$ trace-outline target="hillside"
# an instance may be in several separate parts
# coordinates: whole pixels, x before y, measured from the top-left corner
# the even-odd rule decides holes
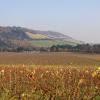
[[[51,31],[47,31],[33,30],[25,28],[19,27],[2,27],[1,25],[0,30],[0,48],[6,48],[10,47],[8,48],[24,47],[49,47],[53,45],[58,45],[58,44],[62,45],[64,44],[75,45],[81,43],[81,42],[74,39],[68,36],[58,32]]]

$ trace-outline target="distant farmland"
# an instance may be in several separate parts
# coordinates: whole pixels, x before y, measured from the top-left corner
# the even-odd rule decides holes
[[[58,39],[54,40],[52,40],[46,39],[48,40],[44,39],[45,40],[39,39],[41,40],[33,40],[29,42],[34,46],[39,47],[51,47],[53,45],[59,45],[57,44],[62,45],[67,44],[72,45],[76,45],[76,43],[68,41],[60,40],[61,39],[56,40]]]
[[[25,53],[10,53],[6,52],[4,53],[0,53],[0,64],[21,64],[34,65],[32,64],[37,65],[71,65],[69,64],[74,65],[100,65],[100,55],[94,54],[87,54],[71,53],[62,53],[64,52],[60,53],[59,52],[57,53],[42,53],[44,52],[38,53],[39,52],[35,53],[31,53],[33,52],[27,53],[29,52]]]

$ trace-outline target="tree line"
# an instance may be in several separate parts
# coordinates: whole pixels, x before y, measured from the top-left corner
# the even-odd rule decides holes
[[[0,48],[0,51],[3,52],[7,51],[8,52],[22,52],[26,51],[30,52],[34,51],[38,52],[36,51],[43,52],[77,52],[92,53],[100,53],[100,44],[93,44],[95,45],[87,44],[79,44],[74,46],[70,45],[66,44],[68,45],[54,45],[50,47],[30,47],[32,46],[27,47],[23,47],[19,46],[20,47],[14,47],[12,48],[8,47]]]
[[[93,44],[95,45],[87,44],[80,44],[75,46],[67,45],[53,45],[50,49],[51,52],[67,52],[65,51],[70,52],[78,52],[91,53],[100,53],[100,44]]]

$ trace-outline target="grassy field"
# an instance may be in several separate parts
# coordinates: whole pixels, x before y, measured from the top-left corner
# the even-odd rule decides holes
[[[89,54],[69,53],[37,53],[10,53],[4,52],[6,53],[0,53],[0,100],[100,100],[100,55],[94,54]]]
[[[45,35],[39,34],[35,34],[28,32],[25,33],[32,39],[46,39],[49,38]]]
[[[66,66],[28,66],[23,65],[5,66],[2,65],[0,68],[0,100],[100,100],[100,67],[96,68],[92,67],[86,67],[82,68],[78,67]]]
[[[76,45],[76,43],[62,40],[58,40],[54,39],[56,40],[34,40],[30,41],[33,46],[44,47],[51,47],[53,45],[59,45],[57,44],[62,45],[67,44],[72,45]]]
[[[78,65],[80,66],[88,65],[92,66],[91,65],[95,66],[93,65],[100,65],[100,55],[94,54],[87,54],[71,53],[65,53],[67,52],[63,53],[64,52],[60,53],[59,52],[57,53],[32,53],[33,52],[27,53],[11,53],[5,52],[7,53],[0,53],[0,64],[6,64],[4,65],[8,64],[6,65],[10,64],[8,65],[15,64],[20,64],[35,65],[76,65],[74,66]]]

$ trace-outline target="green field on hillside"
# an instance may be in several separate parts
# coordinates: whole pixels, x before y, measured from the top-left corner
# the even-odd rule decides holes
[[[53,45],[59,45],[57,44],[62,45],[67,44],[72,45],[76,45],[76,43],[62,40],[34,40],[30,41],[32,45],[40,47],[49,47]]]

